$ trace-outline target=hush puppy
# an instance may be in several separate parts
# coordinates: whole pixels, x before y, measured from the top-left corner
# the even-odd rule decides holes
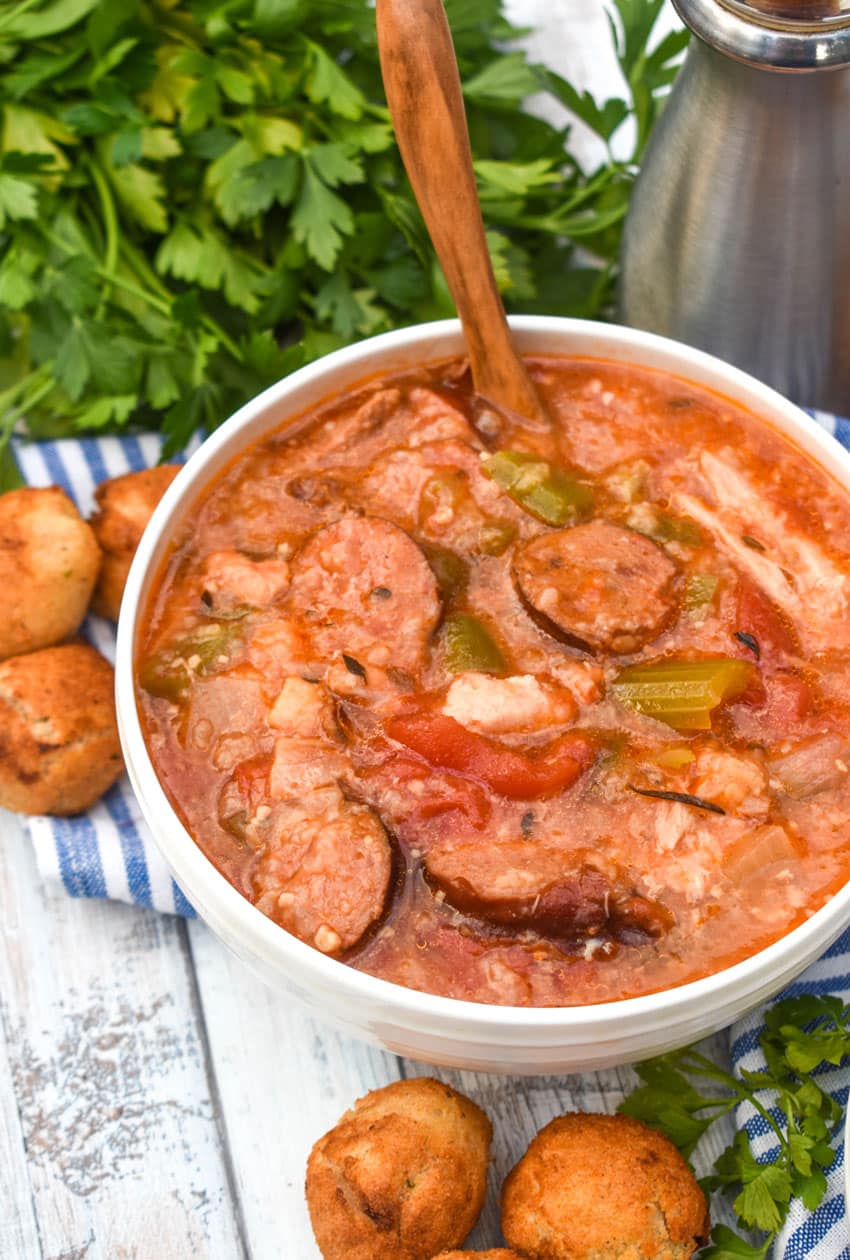
[[[104,617],[117,620],[122,596],[133,556],[146,526],[156,506],[179,471],[179,465],[162,465],[127,474],[102,482],[94,492],[98,508],[90,523],[104,556],[93,600],[93,610]]]
[[[72,814],[90,807],[117,778],[123,769],[115,714],[112,666],[93,648],[79,642],[10,658],[0,663],[0,806],[24,813]]]
[[[0,614],[0,659],[50,646],[74,634],[85,616],[100,565],[100,551],[93,532],[60,487],[15,489],[0,496],[0,590],[4,591],[5,614]]]
[[[499,1248],[483,1251],[461,1251],[457,1250],[442,1252],[432,1260],[461,1260],[465,1257],[471,1257],[475,1260],[524,1260],[517,1252],[508,1249]]]
[[[312,1148],[307,1167],[306,1194],[313,1230],[324,1260],[430,1260],[438,1251],[460,1246],[474,1225],[483,1204],[492,1127],[486,1115],[466,1097],[432,1078],[400,1081],[366,1095]]]
[[[542,1129],[504,1183],[502,1198],[502,1231],[508,1244],[530,1260],[684,1260],[707,1240],[709,1222],[706,1199],[684,1159],[668,1139],[627,1116],[574,1113],[557,1118]]]

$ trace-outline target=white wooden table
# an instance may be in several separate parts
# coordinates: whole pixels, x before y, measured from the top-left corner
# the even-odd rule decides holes
[[[569,1078],[509,1078],[431,1069],[351,1041],[314,1023],[261,986],[199,922],[188,922],[113,903],[72,900],[43,886],[18,819],[0,814],[0,1260],[238,1260],[317,1260],[303,1197],[304,1168],[310,1147],[364,1091],[407,1075],[436,1074],[477,1099],[494,1121],[495,1143],[489,1198],[469,1246],[498,1244],[498,1186],[538,1129],[558,1112],[578,1108],[611,1111],[634,1079],[629,1069]],[[613,74],[601,0],[514,0],[510,12],[523,23],[537,26],[531,51],[587,86],[604,87]],[[725,1138],[719,1135],[702,1156],[705,1164]],[[722,1056],[722,1037],[711,1048]]]

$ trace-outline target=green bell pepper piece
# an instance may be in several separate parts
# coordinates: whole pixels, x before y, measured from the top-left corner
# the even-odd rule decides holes
[[[501,651],[482,622],[473,615],[458,613],[448,617],[443,626],[446,667],[453,673],[472,671],[495,673],[504,672],[506,665]]]
[[[494,453],[482,461],[482,470],[516,502],[528,512],[549,525],[561,526],[573,523],[590,510],[593,504],[593,492],[591,487],[539,457],[525,452],[505,450]]]

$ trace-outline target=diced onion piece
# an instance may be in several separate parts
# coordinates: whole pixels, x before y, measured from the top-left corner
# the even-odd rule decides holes
[[[777,825],[769,824],[758,827],[744,836],[729,848],[723,860],[723,871],[733,883],[740,884],[759,874],[772,863],[797,861],[799,854],[785,829]]]
[[[757,677],[757,670],[751,663],[731,658],[713,658],[700,660],[665,660],[629,666],[619,674],[612,687],[615,696],[624,704],[644,714],[658,719],[678,730],[707,730],[711,728],[711,714],[720,704],[741,694]]]
[[[692,764],[695,760],[695,754],[689,749],[685,747],[674,747],[662,751],[655,756],[654,761],[661,767],[672,769],[680,769],[687,765]]]
[[[836,732],[826,732],[803,740],[795,744],[783,755],[772,758],[769,763],[770,774],[780,782],[784,791],[797,799],[807,799],[820,793],[838,788],[846,779],[850,762],[850,740]]]

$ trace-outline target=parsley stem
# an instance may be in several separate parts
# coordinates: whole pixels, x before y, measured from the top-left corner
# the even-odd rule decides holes
[[[114,273],[117,264],[119,244],[119,231],[115,205],[106,176],[101,166],[93,157],[89,157],[88,164],[101,206],[105,239],[104,262],[104,270],[108,273]],[[100,319],[109,297],[109,286],[102,290],[96,317]]]
[[[135,270],[140,279],[161,294],[166,303],[165,313],[169,313],[174,297],[140,253],[126,241],[122,243],[122,255],[129,266]],[[238,345],[220,325],[220,324],[204,312],[200,318],[203,325],[225,348],[237,362],[243,362],[243,355]]]
[[[10,406],[34,383],[50,372],[49,365],[42,365],[5,390],[0,395],[0,415],[4,415],[6,408]]]
[[[742,1082],[716,1065],[698,1052],[694,1051],[689,1055],[690,1062],[699,1074],[725,1085],[737,1095],[730,1100],[730,1107],[741,1101],[749,1101],[754,1108],[770,1126],[775,1133],[781,1149],[787,1150],[787,1140],[781,1128],[769,1111],[758,1099],[755,1093]]]
[[[3,417],[0,429],[0,451],[6,446],[18,420],[34,407],[55,388],[51,373],[50,378],[44,381],[41,386]],[[49,365],[45,365],[38,373],[49,371]]]
[[[103,266],[95,266],[96,273],[113,288],[120,288],[166,316],[170,316],[174,297],[147,267],[136,265],[142,263],[125,243],[118,247],[126,263],[134,269],[143,281],[152,281],[162,296],[140,287],[120,274]],[[216,321],[204,313],[201,318],[202,325],[212,334],[238,363],[245,361],[238,345]],[[40,230],[47,240],[66,254],[76,255],[77,251],[41,223]]]
[[[41,0],[22,0],[22,2],[10,11],[0,17],[0,29],[14,23],[18,18],[41,2]]]

